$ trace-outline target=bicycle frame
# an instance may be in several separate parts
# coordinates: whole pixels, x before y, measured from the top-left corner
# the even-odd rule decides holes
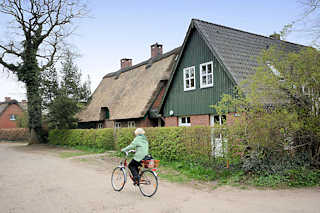
[[[111,180],[112,186],[115,191],[121,191],[124,187],[127,181],[127,178],[128,174],[134,185],[138,186],[140,190],[143,195],[149,197],[153,196],[156,192],[158,188],[158,180],[156,170],[157,172],[157,168],[144,168],[144,166],[140,167],[139,168],[140,181],[137,183],[134,178],[129,168],[128,167],[128,154],[133,151],[126,152],[126,155],[124,159],[120,161],[120,165],[115,168],[112,173]],[[121,176],[123,177],[122,181],[117,182],[118,177],[119,177]],[[117,171],[123,174],[119,176],[114,176],[114,174],[117,174]],[[116,184],[120,183],[120,185]]]
[[[125,160],[120,161],[120,165],[117,167],[122,168],[125,170],[125,183],[127,180],[127,175],[128,173],[130,178],[134,183],[134,179],[132,174],[131,173],[130,169],[128,168],[128,164],[127,160],[128,160],[127,158],[129,153],[134,151],[132,150],[128,151],[130,152],[125,152],[126,156],[124,159]]]
[[[133,182],[135,182],[132,174],[129,168],[128,167],[128,157],[129,153],[134,152],[135,152],[135,150],[131,150],[127,152],[125,152],[126,155],[123,161],[120,161],[120,165],[117,167],[124,168],[125,170],[125,181],[127,180],[126,177],[128,173],[130,178]],[[139,168],[139,174],[143,171],[150,170],[157,176],[158,176],[156,172],[159,169],[155,168],[144,168],[143,165],[140,167]]]

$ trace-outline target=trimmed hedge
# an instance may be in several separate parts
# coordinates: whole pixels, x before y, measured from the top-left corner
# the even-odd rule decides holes
[[[157,158],[168,161],[183,161],[200,163],[206,163],[212,161],[211,146],[211,127],[196,126],[194,127],[173,127],[151,128],[145,128],[146,133],[149,143],[149,150],[152,155]],[[128,145],[134,138],[134,129],[126,128],[122,128],[117,131],[116,137],[117,151],[124,147]]]
[[[200,163],[207,163],[212,160],[211,147],[211,127],[195,126],[197,127],[173,127],[151,128],[145,128],[146,133],[149,143],[149,152],[156,158],[167,161],[180,161]],[[121,128],[116,131],[115,138],[113,137],[114,131],[113,129],[90,129],[84,130],[85,129],[66,130],[53,130],[49,132],[49,143],[58,145],[77,146],[83,146],[108,150],[114,149],[119,151],[120,149],[125,147],[132,142],[135,136],[134,133],[135,128]]]
[[[30,135],[29,134],[29,130],[26,128],[13,128],[9,129],[0,129],[0,140],[2,140],[17,141],[28,140]]]
[[[62,145],[74,147],[79,146],[83,146],[91,148],[95,148],[105,150],[114,150],[115,148],[114,144],[113,129],[74,129],[70,130],[53,130],[49,131],[49,143],[57,145]]]

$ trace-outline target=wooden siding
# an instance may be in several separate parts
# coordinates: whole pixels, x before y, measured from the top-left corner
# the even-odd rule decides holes
[[[225,71],[216,58],[206,45],[197,31],[193,29],[193,30],[190,34],[189,38],[186,42],[179,64],[177,65],[175,74],[173,78],[164,104],[163,113],[165,117],[170,116],[168,111],[173,110],[175,116],[205,114],[215,114],[215,110],[209,107],[215,104],[221,99],[222,94],[227,93],[231,93],[234,87],[234,85],[227,75]],[[205,63],[213,60],[213,73],[214,83],[213,87],[205,88],[200,88],[200,64]],[[195,66],[196,90],[184,91],[183,72],[183,68]]]

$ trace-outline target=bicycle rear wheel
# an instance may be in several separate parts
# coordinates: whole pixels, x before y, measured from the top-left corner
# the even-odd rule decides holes
[[[115,191],[121,191],[123,189],[126,182],[126,176],[124,168],[118,167],[117,167],[113,170],[111,178],[111,182],[112,186]]]
[[[145,172],[144,170],[141,174],[139,185],[139,188],[141,192],[144,196],[150,197],[154,195],[156,192],[158,188],[158,179],[156,175],[153,171],[147,170]]]

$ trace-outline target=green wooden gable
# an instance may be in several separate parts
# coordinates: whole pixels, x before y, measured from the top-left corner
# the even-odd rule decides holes
[[[163,101],[163,115],[166,117],[170,116],[170,111],[172,111],[174,116],[209,114],[215,114],[215,110],[209,106],[218,103],[224,93],[231,93],[235,85],[233,81],[229,77],[221,64],[209,48],[196,28],[190,28],[186,39],[184,43],[184,46],[177,64],[169,86],[167,90],[165,98]],[[206,63],[212,61],[213,65],[213,86],[206,88],[200,88],[200,64]],[[184,91],[184,76],[183,68],[192,67],[193,65],[195,69],[195,89],[187,91]]]
[[[300,50],[304,46],[296,44],[231,28],[199,20],[193,19],[189,27],[187,34],[183,43],[181,52],[179,56],[169,82],[166,92],[162,101],[161,113],[166,117],[170,116],[169,112],[172,111],[174,116],[209,114],[215,114],[215,111],[208,106],[218,103],[224,93],[231,93],[234,87],[254,73],[259,64],[257,60],[263,50],[267,49],[271,46],[276,46],[287,52],[295,52]],[[213,87],[204,88],[200,88],[200,69],[199,64],[212,61],[214,83]],[[196,87],[194,90],[184,91],[183,69],[191,66],[195,67],[195,80]]]

